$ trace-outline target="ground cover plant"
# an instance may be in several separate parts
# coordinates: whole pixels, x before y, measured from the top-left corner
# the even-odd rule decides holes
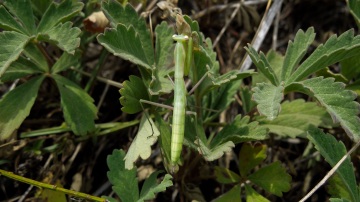
[[[292,27],[294,22],[280,18],[286,12],[295,14],[304,7],[318,5],[312,1],[305,2],[261,1],[256,2],[174,1],[71,1],[9,1],[0,4],[0,80],[3,87],[0,102],[0,167],[2,200],[33,200],[56,201],[79,200],[102,201],[143,201],[147,200],[172,201],[304,201],[309,198],[313,201],[360,201],[358,150],[360,139],[359,104],[356,97],[359,93],[360,53],[360,37],[358,33],[360,5],[358,1],[327,2],[329,6],[341,7],[347,18],[336,24],[311,18],[311,13],[304,14],[298,26]],[[255,30],[262,30],[264,22],[274,18],[276,12],[278,16],[273,24],[273,37],[266,38],[259,52],[256,41],[262,36]],[[247,56],[252,60],[252,68],[246,65]],[[328,31],[329,27],[338,29],[336,34]],[[316,14],[327,13],[323,10],[318,10]],[[216,20],[209,13],[217,13]]]

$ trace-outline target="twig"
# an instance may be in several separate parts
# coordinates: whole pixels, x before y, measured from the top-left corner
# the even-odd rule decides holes
[[[61,192],[66,194],[69,195],[74,196],[79,198],[83,198],[89,200],[101,202],[106,202],[107,200],[103,198],[98,197],[83,193],[71,190],[66,189],[64,188],[58,187],[55,185],[48,184],[41,182],[37,181],[27,178],[14,174],[14,173],[3,170],[0,169],[0,175],[3,175],[9,178],[22,182],[41,188],[48,189]]]

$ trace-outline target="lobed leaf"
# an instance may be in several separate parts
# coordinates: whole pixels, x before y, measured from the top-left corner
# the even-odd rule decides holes
[[[282,101],[283,97],[283,90],[284,90],[283,86],[275,86],[271,84],[265,83],[257,83],[255,87],[251,90],[254,92],[253,97],[254,101],[258,103],[257,108],[260,114],[266,116],[268,120],[272,120],[276,118],[280,112],[281,111],[281,107],[280,102]]]
[[[308,132],[308,137],[311,142],[315,145],[315,147],[325,159],[332,167],[346,154],[346,149],[343,143],[338,141],[331,135],[323,133],[320,129],[314,128]],[[353,166],[349,158],[347,158],[340,166],[336,172],[341,179],[344,184],[347,191],[350,195],[352,201],[360,201],[360,197],[359,194]]]
[[[131,27],[137,35],[141,44],[139,48],[141,47],[145,57],[144,62],[150,66],[155,64],[154,56],[154,52],[152,44],[151,36],[149,30],[146,25],[146,23],[144,19],[138,16],[138,15],[132,6],[128,4],[124,7],[119,3],[115,1],[102,1],[102,8],[105,14],[111,23],[112,27],[118,27],[120,24],[128,29]]]
[[[281,78],[281,73],[284,60],[284,56],[277,52],[273,50],[269,50],[266,55],[266,59],[267,59],[270,65],[273,69],[274,73],[275,74],[277,78]],[[267,77],[260,72],[259,72],[256,74],[252,75],[252,83],[254,84],[259,83],[263,83],[263,82],[271,84],[271,81],[267,79]]]
[[[247,114],[251,112],[256,106],[256,102],[255,102],[251,99],[252,97],[252,93],[248,86],[241,86],[239,92],[240,98],[242,102],[242,109],[244,112],[244,114]]]
[[[27,82],[17,87],[13,90],[7,93],[1,98],[0,103],[0,140],[8,138],[21,124],[27,116],[28,116],[37,96],[39,88],[42,82],[45,77],[43,76],[40,76],[33,78]]]
[[[293,82],[300,81],[300,80],[321,69],[335,63],[345,59],[359,54],[360,48],[360,35],[354,37],[354,30],[349,30],[338,37],[334,35],[328,39],[324,45],[319,45],[315,51],[302,63],[290,77],[285,80],[285,84],[289,85]]]
[[[121,95],[120,100],[121,105],[124,106],[120,109],[124,112],[132,114],[139,112],[143,110],[143,108],[140,102],[141,99],[148,100],[149,100],[149,98],[145,84],[144,84],[142,79],[136,76],[131,75],[129,78],[129,81],[124,81],[123,84],[123,88],[119,91]]]
[[[295,84],[299,85],[300,91],[306,93],[311,96],[313,96],[319,101],[321,105],[325,107],[327,111],[331,116],[335,123],[339,122],[346,132],[350,138],[352,138],[355,142],[360,140],[360,121],[358,116],[359,112],[359,103],[355,102],[356,95],[354,92],[344,89],[344,84],[339,82],[334,82],[334,78],[327,78],[317,77],[315,78],[309,79]]]
[[[208,161],[213,161],[222,157],[225,152],[230,152],[235,146],[235,145],[232,141],[228,141],[214,146],[209,148],[199,139],[198,140],[196,143],[198,144],[198,150],[201,155]]]
[[[126,202],[136,202],[139,198],[139,194],[138,183],[136,175],[137,173],[136,168],[129,170],[125,168],[125,164],[124,160],[125,156],[125,152],[123,150],[119,150],[115,149],[112,154],[107,157],[107,164],[110,170],[106,173],[109,180],[113,186],[112,188],[116,194],[120,197],[121,201]]]
[[[39,73],[43,73],[43,70],[41,69],[36,65],[32,62],[23,57],[19,57],[19,59],[12,63],[4,74],[0,77],[0,81],[3,82],[12,81],[16,79],[21,78],[28,75]]]
[[[10,12],[11,12],[18,22],[19,22],[26,32],[25,33],[29,36],[35,35],[36,33],[35,21],[31,4],[31,0],[16,0],[18,1],[10,0],[5,0],[5,5]]]
[[[265,56],[261,51],[259,55],[256,51],[256,50],[249,45],[249,46],[245,48],[253,62],[258,69],[272,84],[276,86],[279,85],[279,81],[273,69],[273,68]]]
[[[82,89],[74,83],[64,77],[54,74],[56,75],[52,75],[57,85],[60,92],[61,100],[61,104],[63,111],[64,117],[67,124],[72,130],[75,134],[83,136],[95,130],[95,123],[94,121],[97,117],[97,107],[93,104],[94,100]]]
[[[52,2],[52,3],[47,9],[41,19],[39,23],[37,31],[40,33],[46,34],[49,30],[52,30],[57,24],[62,23],[67,24],[63,22],[65,22],[70,19],[81,11],[84,5],[82,2],[75,1],[71,0],[64,0],[59,4],[55,2]],[[71,22],[66,22],[69,23]]]
[[[147,69],[151,70],[154,63],[150,63],[147,58],[145,50],[140,39],[140,35],[136,33],[133,26],[129,26],[128,28],[121,24],[118,24],[116,28],[107,29],[104,34],[100,34],[97,38],[100,44],[104,46],[107,50],[115,55],[120,57],[125,60],[128,60],[133,63],[147,68]]]
[[[239,170],[242,177],[246,177],[252,169],[253,169],[263,161],[266,157],[267,146],[266,145],[258,144],[254,145],[248,144],[245,143],[241,148],[239,155]]]
[[[270,132],[281,136],[289,136],[294,138],[300,136],[306,135],[306,132],[313,126],[319,126],[327,128],[331,128],[333,124],[331,118],[324,108],[320,107],[317,103],[313,102],[306,102],[302,99],[297,99],[290,102],[286,101],[281,104],[281,113],[277,117],[277,118],[271,121],[266,119],[267,118],[259,116],[255,118],[261,125],[269,129]]]
[[[167,187],[169,187],[173,185],[172,180],[171,182],[172,176],[168,174],[165,175],[163,180],[162,180],[159,185],[157,182],[157,175],[163,171],[156,171],[158,172],[153,172],[145,181],[141,191],[140,193],[140,197],[138,201],[140,201],[151,200],[155,198],[155,194],[161,192],[165,191]]]
[[[77,47],[79,47],[80,43],[80,38],[78,37],[81,33],[80,29],[76,27],[72,27],[72,23],[71,22],[67,22],[63,24],[61,23],[56,26],[51,28],[51,29],[46,30],[46,32],[40,32],[40,34],[38,37],[39,40],[46,41],[53,44],[57,46],[61,49],[69,53],[70,54],[74,54]]]
[[[297,33],[294,39],[294,42],[289,41],[285,56],[281,74],[281,81],[285,81],[286,79],[290,77],[294,70],[306,53],[307,50],[313,41],[315,37],[314,28],[309,28],[304,34],[304,31],[300,29]]]
[[[12,31],[4,31],[0,33],[0,44],[2,44],[2,48],[0,50],[0,78],[3,74],[11,64],[13,62],[18,59],[18,58],[24,49],[24,48],[30,39],[30,38],[22,34]]]
[[[128,169],[133,169],[134,165],[134,163],[140,156],[142,159],[146,159],[150,157],[151,153],[151,146],[156,142],[158,137],[160,134],[159,130],[158,130],[153,121],[149,118],[147,114],[144,114],[142,117],[139,128],[139,130],[130,147],[124,159],[125,161],[125,168]]]
[[[23,53],[24,53],[27,58],[27,60],[29,60],[33,63],[44,72],[49,72],[49,67],[46,59],[44,55],[39,49],[36,44],[32,43],[28,43],[25,48]]]
[[[280,197],[282,196],[282,192],[286,192],[290,190],[291,186],[290,187],[291,177],[281,165],[278,161],[271,164],[261,168],[254,173],[248,176],[248,179],[255,184],[261,187],[265,190],[275,195]]]
[[[237,115],[239,116],[236,116],[233,122],[227,125],[212,139],[211,144],[211,148],[228,141],[232,141],[233,143],[237,144],[241,142],[257,140],[263,140],[267,138],[267,130],[265,127],[259,126],[258,122],[250,122],[250,117],[246,116],[242,118],[241,115]]]

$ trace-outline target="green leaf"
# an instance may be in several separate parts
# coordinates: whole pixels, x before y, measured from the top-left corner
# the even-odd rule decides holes
[[[144,113],[141,120],[139,128],[139,130],[130,147],[124,159],[125,161],[125,168],[130,169],[134,168],[134,162],[138,159],[139,155],[142,159],[146,159],[150,157],[151,153],[151,146],[156,142],[158,137],[160,134],[159,130],[157,128],[152,120],[153,119],[150,119],[148,115]]]
[[[0,103],[0,140],[8,138],[21,124],[27,116],[28,116],[37,96],[38,91],[41,84],[45,76],[38,76],[21,85],[17,87],[13,90],[7,93],[1,98]]]
[[[242,177],[246,177],[249,173],[249,172],[263,161],[266,157],[267,146],[265,145],[259,144],[253,145],[244,143],[242,147],[239,154],[239,170]]]
[[[82,2],[75,1],[71,0],[65,0],[58,4],[54,2],[48,7],[46,11],[42,17],[40,22],[39,23],[37,31],[40,33],[46,34],[46,33],[57,25],[62,22],[65,24],[69,23],[71,22],[64,23],[65,22],[69,20],[81,11],[84,5]]]
[[[256,106],[256,101],[255,103],[252,99],[252,93],[248,86],[241,86],[239,91],[240,98],[242,102],[242,108],[244,112],[245,115],[251,112]]]
[[[241,187],[238,183],[238,185],[234,186],[231,190],[222,195],[213,201],[216,202],[227,202],[234,201],[241,202]]]
[[[58,73],[67,69],[71,67],[72,66],[74,66],[80,62],[80,58],[81,56],[79,52],[78,51],[75,55],[71,55],[66,52],[64,52],[61,56],[56,62],[51,69],[51,73],[54,74]]]
[[[51,0],[40,0],[42,1],[36,0],[31,0],[33,11],[34,9],[34,13],[35,13],[39,16],[43,16],[43,15],[46,11],[47,9],[53,1]]]
[[[82,89],[77,85],[64,77],[56,74],[52,76],[56,82],[60,92],[61,100],[61,105],[63,110],[64,116],[66,122],[75,134],[83,136],[95,130],[95,124],[94,119],[96,119],[97,109],[95,105],[93,104],[94,100]]]
[[[249,185],[245,184],[246,200],[246,202],[270,202],[270,201],[258,193],[252,188]]]
[[[346,1],[348,5],[348,6],[350,9],[350,13],[353,15],[354,19],[356,22],[359,28],[360,26],[360,4],[359,0],[350,0]]]
[[[256,51],[256,50],[249,45],[249,46],[245,48],[253,62],[260,72],[274,85],[279,85],[279,81],[273,69],[273,68],[265,56],[261,51],[259,55]]]
[[[141,48],[144,55],[143,62],[151,66],[155,63],[154,56],[154,52],[152,44],[151,36],[149,30],[146,25],[146,23],[144,19],[138,16],[138,15],[132,6],[128,4],[124,7],[119,4],[118,2],[114,1],[102,1],[102,8],[105,14],[111,23],[112,27],[118,27],[120,24],[128,29],[133,26],[133,32],[137,34],[136,38],[138,38],[139,42],[137,41],[136,47]],[[136,36],[132,33],[132,38]],[[135,41],[131,40],[127,43]],[[138,43],[142,44],[138,47]],[[98,39],[100,42],[99,36]],[[124,36],[127,37],[129,36]]]
[[[215,147],[217,145],[230,141],[234,142],[236,144],[241,142],[257,140],[263,140],[267,138],[267,130],[265,127],[259,126],[258,122],[250,122],[249,124],[250,118],[246,116],[242,118],[241,115],[237,115],[239,116],[236,116],[233,122],[227,125],[212,139],[211,144],[211,148]]]
[[[314,128],[308,132],[308,136],[309,140],[315,145],[315,147],[325,159],[332,167],[336,165],[341,158],[347,153],[346,149],[343,143],[336,140],[333,136],[328,134],[324,134],[320,129]],[[350,194],[352,201],[360,201],[360,197],[359,194],[353,166],[349,158],[348,157],[336,171],[339,176],[344,184],[347,192]]]
[[[356,95],[354,92],[344,89],[344,84],[339,82],[334,82],[334,78],[327,78],[318,77],[310,79],[297,83],[293,83],[299,86],[299,90],[311,96],[313,96],[319,101],[321,105],[325,107],[335,123],[339,122],[344,129],[347,133],[349,137],[353,139],[356,143],[360,138],[360,122],[357,116],[359,112],[359,103],[355,102]]]
[[[16,21],[12,15],[6,10],[4,6],[0,5],[0,28],[5,30],[12,31],[21,32],[19,33],[27,34],[25,28],[19,23],[21,22]]]
[[[269,121],[265,117],[261,116],[256,117],[256,121],[257,121],[263,126],[269,129],[270,132],[281,136],[289,136],[293,138],[300,136],[304,136],[311,126],[319,126],[327,128],[331,128],[333,124],[330,116],[324,108],[320,107],[317,103],[313,102],[306,102],[302,99],[297,99],[292,102],[286,101],[281,104],[281,112],[275,120]]]
[[[295,42],[289,41],[285,56],[281,74],[281,81],[283,81],[287,80],[293,72],[294,70],[297,66],[306,53],[307,50],[313,41],[315,37],[314,28],[309,28],[305,33],[300,29],[297,33],[294,39],[294,41]]]
[[[155,56],[156,68],[152,70],[152,78],[149,89],[150,94],[154,95],[158,95],[164,93],[169,93],[173,90],[173,85],[168,78],[168,76],[173,69],[169,67],[173,66],[173,41],[172,36],[174,32],[172,28],[168,26],[167,22],[163,22],[155,28],[156,39],[155,50]]]
[[[359,54],[360,48],[360,35],[354,37],[354,30],[350,30],[337,37],[334,35],[328,39],[324,45],[319,45],[315,51],[307,58],[285,82],[286,86],[291,84],[293,82],[299,81],[304,78],[317,71],[330,65],[345,59]]]
[[[148,100],[149,100],[149,96],[147,92],[147,89],[142,79],[136,76],[130,75],[129,80],[130,81],[124,81],[123,84],[123,88],[119,90],[121,95],[120,99],[120,103],[121,103],[123,107],[121,109],[122,111],[127,113],[132,114],[139,112],[143,110],[143,108],[140,102],[141,99]]]
[[[341,70],[341,74],[345,77],[350,81],[350,80],[359,78],[360,74],[360,62],[359,57],[360,55],[356,55],[352,57],[350,57],[348,58],[341,61],[340,60]]]
[[[170,124],[164,121],[162,117],[158,114],[156,112],[155,116],[156,124],[157,122],[160,133],[160,137],[159,142],[162,153],[164,164],[164,166],[169,173],[171,170],[171,164],[170,166],[171,158],[171,129]]]
[[[100,44],[104,46],[107,50],[115,55],[120,57],[125,60],[128,60],[133,63],[144,67],[151,70],[154,63],[149,63],[146,54],[145,50],[143,46],[139,37],[140,35],[135,32],[134,26],[129,26],[128,28],[121,24],[117,24],[119,25],[115,28],[107,29],[104,34],[100,34],[97,38]]]
[[[352,202],[348,200],[346,199],[345,199],[341,198],[343,199],[337,198],[330,198],[329,201],[332,202]]]
[[[77,47],[79,47],[80,43],[80,38],[78,37],[81,33],[81,31],[79,28],[75,27],[72,28],[72,24],[71,22],[67,22],[63,24],[61,23],[54,27],[50,29],[46,30],[46,32],[40,32],[40,34],[38,37],[39,40],[48,42],[53,44],[57,46],[70,54],[74,54]]]
[[[42,72],[49,72],[49,67],[46,59],[44,55],[39,49],[36,44],[32,43],[28,43],[25,48],[23,53],[24,53],[27,58],[28,61],[29,59],[32,63],[37,64],[35,65],[44,71]]]
[[[332,197],[336,197],[349,200],[350,202],[351,200],[351,193],[347,188],[346,184],[345,184],[337,173],[335,173],[328,181],[327,191]]]
[[[267,119],[271,120],[275,119],[278,115],[281,109],[280,101],[281,102],[283,98],[283,90],[284,90],[283,86],[275,86],[271,84],[263,83],[257,83],[255,87],[251,90],[254,92],[253,97],[254,101],[258,103],[257,108],[260,114],[263,115],[267,117]]]
[[[275,195],[280,197],[282,196],[282,192],[286,192],[290,190],[291,186],[290,187],[291,177],[281,165],[278,161],[271,164],[261,168],[254,173],[248,176],[248,179],[255,184],[261,187],[267,191]]]
[[[23,57],[19,57],[19,59],[12,63],[10,66],[0,79],[1,82],[13,81],[13,80],[24,77],[25,76],[38,73],[42,73],[44,71],[35,65],[35,64],[28,60]]]
[[[145,180],[144,184],[141,191],[139,201],[151,200],[155,198],[155,194],[161,192],[165,191],[167,187],[169,187],[173,185],[172,180],[171,182],[172,176],[168,174],[166,174],[160,184],[157,183],[157,175],[163,171],[156,171],[158,172],[153,172],[149,177],[149,178]]]
[[[22,27],[26,30],[26,34],[29,36],[36,34],[35,20],[34,18],[30,0],[19,0],[15,1],[11,0],[5,0],[5,5],[10,12],[15,16],[17,21],[20,22]]]
[[[4,31],[0,33],[0,44],[5,44],[0,50],[0,78],[6,70],[10,65],[13,62],[18,59],[18,58],[24,49],[24,48],[30,39],[30,38],[22,34],[12,31]]]
[[[274,73],[275,74],[277,78],[281,78],[281,74],[284,58],[284,56],[277,52],[273,50],[269,50],[266,55],[266,57],[270,65],[273,69]],[[252,84],[261,83],[267,83],[271,84],[271,81],[267,79],[267,77],[263,74],[261,72],[257,72],[257,74],[253,75],[252,76]]]
[[[124,161],[125,153],[123,150],[119,150],[115,149],[112,154],[107,157],[107,164],[110,170],[106,173],[109,180],[113,186],[112,188],[120,198],[124,202],[136,202],[139,198],[138,182],[136,176],[137,173],[136,168],[129,170],[125,168],[125,163]]]
[[[240,182],[241,178],[239,175],[228,169],[223,167],[217,166],[215,168],[215,173],[216,181],[223,184],[231,184]]]
[[[196,142],[198,145],[198,150],[201,155],[208,161],[213,161],[221,157],[222,157],[225,152],[230,152],[235,146],[235,145],[232,141],[228,141],[220,144],[218,144],[210,148],[204,144],[202,140],[198,139]]]
[[[317,77],[320,77],[321,76],[325,78],[331,77],[335,79],[336,82],[342,82],[347,83],[349,82],[348,79],[341,74],[332,72],[329,67],[326,67],[320,70],[315,73]]]

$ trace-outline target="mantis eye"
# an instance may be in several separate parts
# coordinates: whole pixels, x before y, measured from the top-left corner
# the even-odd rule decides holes
[[[175,41],[184,42],[190,39],[189,38],[187,35],[177,35],[175,33],[172,37]]]

